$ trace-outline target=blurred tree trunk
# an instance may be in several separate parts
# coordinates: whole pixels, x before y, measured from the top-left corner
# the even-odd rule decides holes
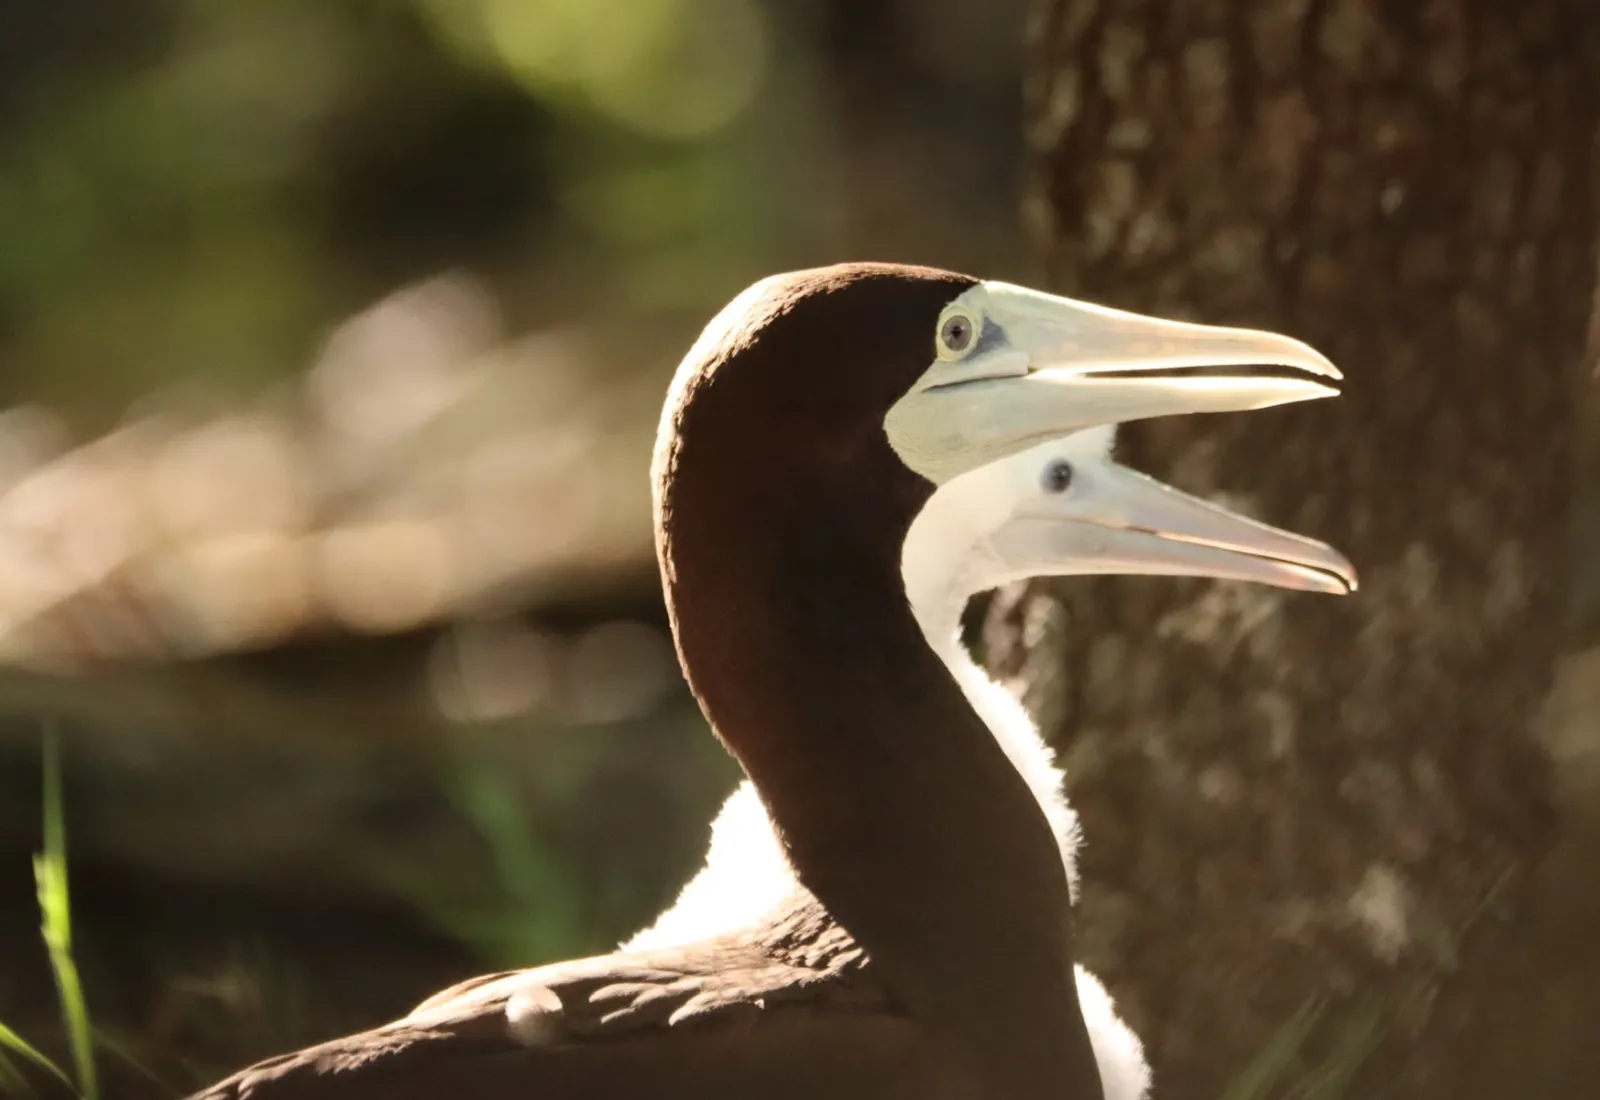
[[[1040,0],[1033,27],[1029,116],[1037,177],[1029,211],[1058,289],[1129,308],[1290,331],[1326,351],[1349,376],[1342,399],[1269,412],[1134,425],[1121,446],[1131,464],[1345,549],[1363,575],[1362,592],[1342,601],[1237,585],[1118,580],[1034,585],[996,600],[984,629],[992,663],[1023,681],[1063,754],[1085,825],[1084,948],[1152,1052],[1158,1100],[1214,1100],[1303,1005],[1325,1003],[1279,1096],[1590,1098],[1600,1095],[1600,872],[1593,824],[1563,799],[1538,723],[1562,640],[1574,416],[1596,260],[1595,146],[1600,17],[1589,0],[1166,0]]]

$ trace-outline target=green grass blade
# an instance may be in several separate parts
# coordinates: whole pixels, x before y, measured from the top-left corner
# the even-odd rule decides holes
[[[1326,1007],[1325,998],[1316,997],[1307,999],[1290,1019],[1283,1024],[1249,1064],[1232,1080],[1220,1100],[1263,1100],[1291,1065]]]
[[[13,1060],[0,1047],[0,1095],[32,1098],[38,1096],[31,1084]]]
[[[44,851],[33,859],[42,923],[42,932],[56,981],[63,1019],[69,1036],[80,1096],[87,1100],[99,1100],[91,1021],[72,950],[70,907],[67,870],[67,851],[58,742],[53,731],[47,731],[44,740]]]
[[[1368,1000],[1345,1023],[1334,1043],[1332,1051],[1314,1078],[1302,1092],[1303,1100],[1344,1100],[1356,1075],[1380,1044],[1386,1029],[1386,1014],[1382,1004]]]
[[[14,1063],[2,1054],[7,1050],[36,1065],[62,1081],[70,1090],[73,1086],[70,1079],[61,1068],[4,1024],[0,1024],[0,1062],[5,1068],[0,1070],[0,1082],[6,1082],[7,1091],[19,1092],[25,1095],[34,1095],[33,1090]],[[8,1083],[14,1078],[20,1083],[20,1089]]]
[[[523,965],[560,957],[582,942],[583,924],[565,875],[539,840],[516,787],[503,768],[478,754],[460,753],[455,757],[447,782],[447,792],[459,812],[468,819],[490,851],[504,904],[491,913],[466,913],[429,906],[446,929],[498,964]]]

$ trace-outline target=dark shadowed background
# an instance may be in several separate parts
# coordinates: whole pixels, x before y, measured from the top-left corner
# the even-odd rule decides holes
[[[661,395],[682,351],[721,304],[764,273],[854,258],[926,262],[1161,312],[1280,327],[1328,349],[1353,382],[1344,420],[1266,419],[1266,437],[1138,433],[1128,457],[1193,489],[1253,494],[1263,515],[1341,544],[1378,583],[1348,611],[1254,612],[1237,586],[1124,584],[1018,587],[974,615],[974,635],[1038,708],[1081,785],[1089,844],[1085,944],[1152,1050],[1159,1098],[1345,1097],[1370,1056],[1433,1066],[1480,1042],[1428,1014],[1434,1001],[1486,1004],[1495,967],[1546,940],[1473,950],[1462,912],[1518,925],[1581,801],[1600,799],[1600,528],[1594,387],[1582,364],[1594,269],[1593,80],[1598,14],[1543,0],[1522,23],[1452,0],[1421,22],[1388,4],[957,0],[0,0],[0,1022],[65,1062],[67,1048],[33,891],[46,730],[61,744],[77,958],[102,1049],[105,1096],[168,1097],[260,1056],[384,1020],[467,973],[609,949],[660,910],[697,864],[711,816],[737,777],[680,682],[656,586],[646,470]],[[1230,761],[1229,708],[1279,716],[1317,709],[1313,781],[1241,810],[1282,768]],[[1377,809],[1473,784],[1444,763],[1469,750],[1496,777],[1526,754],[1535,777],[1503,806],[1444,797],[1410,824]],[[1572,961],[1582,989],[1519,1012],[1547,1036],[1600,1035],[1600,960]],[[1342,1007],[1278,1083],[1241,1092],[1311,1004]],[[1294,812],[1297,838],[1355,816],[1336,859],[1263,837]],[[1406,740],[1445,694],[1479,717]],[[1517,682],[1475,707],[1475,679],[1504,667]],[[1378,1041],[1343,1039],[1375,996]],[[1364,664],[1341,655],[1380,628],[1387,640]],[[1568,852],[1557,886],[1600,865]],[[1448,497],[1452,478],[1490,487],[1483,498]],[[1331,497],[1303,495],[1287,474],[1317,478]],[[1226,928],[1233,899],[1265,918]]]

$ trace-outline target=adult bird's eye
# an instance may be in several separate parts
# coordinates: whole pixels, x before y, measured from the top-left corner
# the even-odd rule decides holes
[[[1068,461],[1058,459],[1050,463],[1045,469],[1041,479],[1042,487],[1047,493],[1058,494],[1067,490],[1073,481],[1074,469]]]
[[[973,334],[973,323],[968,317],[958,314],[947,318],[941,327],[940,336],[941,343],[949,352],[958,353],[965,351],[972,344]]]

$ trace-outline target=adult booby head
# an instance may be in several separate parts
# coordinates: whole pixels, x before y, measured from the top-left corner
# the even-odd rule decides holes
[[[770,277],[750,286],[713,319],[681,364],[665,407],[657,451],[670,455],[681,441],[677,418],[686,395],[732,362],[787,361],[787,371],[762,370],[760,390],[794,403],[773,425],[800,419],[814,394],[833,394],[828,410],[842,412],[850,394],[858,394],[865,412],[893,398],[880,417],[885,434],[904,465],[936,484],[1047,439],[1090,428],[1167,415],[1251,410],[1334,395],[1340,372],[1326,357],[1301,341],[1277,333],[1156,318],[1060,297],[999,281],[981,281],[947,272],[896,265],[850,264]],[[1294,375],[1240,371],[1255,366],[1304,372]],[[832,423],[818,441],[844,425]],[[661,486],[660,452],[654,480]]]
[[[1336,394],[1333,386],[1304,377],[1240,372],[1241,367],[1289,367],[1333,381],[1342,377],[1332,363],[1306,344],[1278,334],[1155,318],[1055,296],[1001,282],[982,282],[966,290],[943,309],[937,323],[936,359],[889,411],[884,426],[896,452],[906,464],[938,484],[1037,442],[1081,429],[1167,415],[1257,409]],[[1222,373],[1195,374],[1200,368],[1224,369]]]
[[[1098,1098],[1102,1094],[1074,987],[1067,879],[1053,834],[1028,788],[930,646],[908,603],[900,563],[908,530],[938,487],[1046,438],[1110,419],[1259,407],[1331,395],[1332,366],[1305,345],[1273,334],[1170,324],[944,272],[890,265],[848,265],[763,279],[723,310],[689,352],[670,388],[653,466],[658,555],[679,658],[709,720],[761,791],[797,878],[826,910],[803,906],[761,930],[656,952],[604,956],[464,984],[390,1025],[261,1064],[206,1094],[215,1097],[593,1096],[919,1097]],[[1225,364],[1291,367],[1317,377],[1260,377],[1236,370],[1201,380],[1186,371]]]

